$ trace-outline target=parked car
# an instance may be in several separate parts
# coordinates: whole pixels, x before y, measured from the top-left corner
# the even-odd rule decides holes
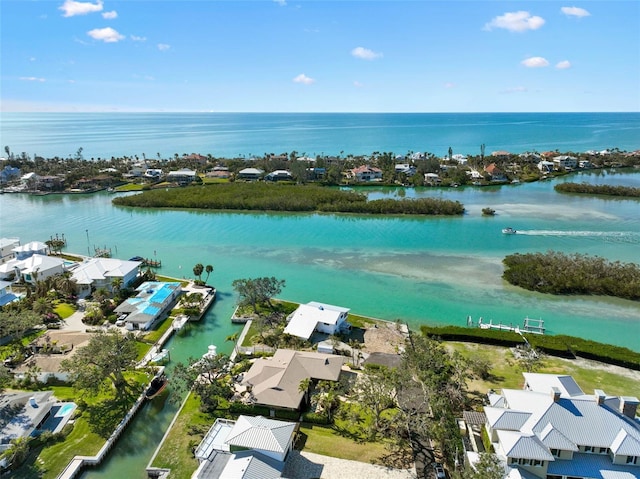
[[[446,475],[444,470],[441,464],[437,463],[434,463],[433,466],[436,479],[446,479]]]

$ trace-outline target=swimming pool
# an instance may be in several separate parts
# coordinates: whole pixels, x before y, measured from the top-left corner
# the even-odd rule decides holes
[[[62,405],[55,414],[55,417],[63,417],[69,415],[74,411],[76,407],[75,403],[70,402]]]

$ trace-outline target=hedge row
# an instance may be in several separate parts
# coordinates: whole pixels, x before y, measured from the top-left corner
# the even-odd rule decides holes
[[[640,371],[640,354],[627,348],[566,335],[543,335],[527,334],[526,337],[529,343],[534,347],[549,355],[568,358],[580,357]],[[456,326],[446,326],[438,327],[423,325],[420,329],[425,336],[436,337],[449,341],[471,342],[509,347],[524,344],[523,339],[519,334],[512,332],[487,329],[471,328]]]
[[[229,412],[236,414],[242,414],[246,415],[270,417],[270,408],[258,405],[250,405],[239,402],[231,402],[229,408]],[[300,413],[298,411],[280,410],[275,410],[275,418],[298,421],[300,417]]]

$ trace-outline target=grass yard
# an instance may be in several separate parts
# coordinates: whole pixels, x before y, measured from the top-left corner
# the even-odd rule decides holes
[[[190,394],[185,403],[158,454],[152,465],[154,467],[171,469],[170,479],[189,479],[198,466],[198,462],[193,455],[193,450],[200,442],[210,427],[215,421],[214,417],[204,414],[199,410],[200,402],[195,395]]]
[[[302,423],[299,431],[300,435],[299,443],[303,445],[303,451],[344,459],[372,463],[379,463],[381,458],[389,453],[383,442],[357,442],[343,436],[335,430],[329,427],[306,423]]]
[[[153,330],[145,334],[142,339],[145,343],[154,344],[159,340],[162,336],[172,325],[173,321],[176,318],[173,316],[169,316]]]
[[[640,372],[596,362],[579,359],[572,360],[547,356],[543,358],[540,373],[563,374],[571,375],[585,393],[592,394],[594,389],[602,389],[608,394],[640,397]],[[445,345],[458,351],[465,356],[469,357],[473,356],[489,360],[491,364],[491,378],[487,381],[475,380],[469,383],[469,389],[484,395],[490,388],[497,389],[507,388],[514,389],[521,389],[524,384],[522,373],[517,367],[515,360],[509,348],[471,343],[453,342],[446,342]]]
[[[76,310],[76,308],[72,305],[68,303],[61,302],[57,304],[56,305],[54,310],[63,320],[71,316]]]

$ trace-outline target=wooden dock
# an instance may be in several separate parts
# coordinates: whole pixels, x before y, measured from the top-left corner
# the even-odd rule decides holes
[[[489,322],[483,321],[482,317],[479,318],[477,322],[474,322],[470,315],[467,318],[467,326],[471,327],[476,326],[482,329],[491,329],[514,332],[520,334],[524,333],[544,335],[546,331],[544,324],[544,320],[540,319],[533,319],[528,317],[524,318],[522,326],[511,323],[507,324],[502,322],[496,323],[491,319]]]

